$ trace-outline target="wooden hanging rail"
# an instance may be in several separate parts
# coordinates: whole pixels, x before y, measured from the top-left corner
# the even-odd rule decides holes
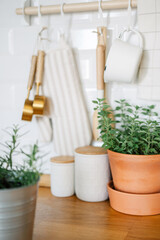
[[[76,3],[68,4],[64,4],[63,7],[63,12],[66,13],[86,12],[97,11],[99,6],[98,1],[94,2]],[[102,1],[101,6],[103,11],[104,10],[123,9],[124,9],[128,7],[128,0],[112,0],[110,1]],[[49,5],[47,6],[41,6],[40,9],[42,15],[55,14],[61,13],[61,5]],[[24,8],[24,14],[27,15],[38,15],[38,7],[34,7],[28,7]],[[16,10],[16,14],[19,15],[23,15],[23,9],[21,8],[17,8]],[[137,0],[131,0],[131,6],[134,7],[132,8],[137,7]]]

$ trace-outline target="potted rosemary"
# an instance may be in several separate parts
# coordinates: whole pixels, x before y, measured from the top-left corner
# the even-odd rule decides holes
[[[96,101],[92,101],[96,104],[95,110],[98,110],[99,127],[100,131],[100,137],[103,142],[103,147],[108,150],[109,160],[115,189],[124,192],[141,194],[154,193],[160,192],[160,123],[158,113],[154,111],[156,106],[152,105],[145,107],[130,104],[124,99],[115,102],[118,104],[114,111],[115,120],[110,117],[111,111],[109,105],[105,103],[105,99],[97,99]],[[112,127],[115,123],[115,128]]]
[[[10,131],[5,131],[10,135],[9,140],[1,144],[4,148],[3,152],[0,157],[0,239],[5,240],[15,239],[18,240],[31,240],[32,238],[36,201],[37,192],[40,173],[37,166],[37,160],[40,158],[39,153],[39,148],[37,144],[32,145],[29,152],[20,149],[19,142],[20,142],[19,127],[14,125]],[[16,164],[15,166],[13,159],[19,154],[25,158],[20,165]]]

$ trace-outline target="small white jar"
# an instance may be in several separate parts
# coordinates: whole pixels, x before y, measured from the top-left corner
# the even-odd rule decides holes
[[[71,156],[61,156],[57,157],[51,158],[51,192],[54,196],[61,197],[68,197],[73,195],[74,193],[74,158]]]
[[[110,170],[108,158],[107,151],[100,147],[87,146],[85,147],[81,147],[76,149],[75,152],[75,192],[77,197],[83,201],[94,202],[104,201],[104,200],[108,199],[107,184],[110,180]]]

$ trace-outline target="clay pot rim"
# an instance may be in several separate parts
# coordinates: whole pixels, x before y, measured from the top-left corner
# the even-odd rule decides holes
[[[147,155],[143,155],[129,154],[116,152],[111,150],[107,149],[107,152],[110,152],[115,154],[125,156],[123,155],[133,156],[138,158],[139,157],[145,158],[148,157],[146,158],[151,157],[155,157],[159,156],[160,158],[160,154]]]
[[[110,201],[110,205],[113,209],[117,211],[128,215],[143,216],[147,216],[156,215],[160,214],[160,208],[159,204],[160,198],[160,192],[156,193],[142,194],[129,193],[123,192],[116,190],[113,189],[113,183],[111,180],[108,184],[107,188],[108,190]]]
[[[154,193],[144,193],[140,194],[134,193],[123,192],[115,189],[113,187],[113,181],[112,180],[108,182],[110,183],[107,184],[107,188],[108,188],[112,191],[116,193],[120,194],[124,196],[133,196],[138,197],[149,196],[147,197],[152,196],[160,195],[160,192]]]

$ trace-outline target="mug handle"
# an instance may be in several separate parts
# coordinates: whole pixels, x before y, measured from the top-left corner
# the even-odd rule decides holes
[[[143,48],[143,39],[141,33],[137,30],[130,28],[128,29],[124,29],[124,31],[120,33],[119,38],[120,39],[122,40],[123,37],[125,32],[131,32],[135,33],[138,37],[139,38],[140,48],[144,49]]]

